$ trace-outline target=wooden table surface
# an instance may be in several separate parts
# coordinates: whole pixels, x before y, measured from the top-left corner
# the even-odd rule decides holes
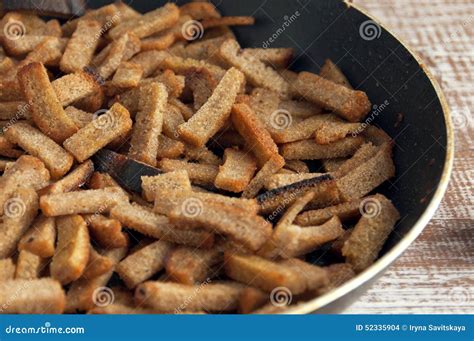
[[[358,314],[381,313],[398,314],[409,313],[474,313],[474,152],[474,120],[473,116],[474,86],[474,1],[467,0],[354,0],[353,3],[363,8],[403,40],[418,53],[435,76],[442,87],[452,112],[455,130],[456,148],[453,172],[448,190],[441,205],[432,220],[415,242],[389,269],[364,296],[346,310],[346,313]]]

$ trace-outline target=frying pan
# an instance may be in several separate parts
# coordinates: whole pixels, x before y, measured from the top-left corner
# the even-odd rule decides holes
[[[292,47],[295,51],[295,58],[290,68],[296,71],[306,70],[317,73],[324,60],[328,57],[339,66],[355,88],[365,91],[375,106],[369,116],[373,119],[371,123],[383,129],[395,140],[394,156],[397,172],[396,177],[387,182],[377,190],[392,200],[401,213],[401,218],[381,251],[381,257],[370,267],[353,279],[327,294],[290,309],[288,313],[338,313],[358,298],[415,239],[422,231],[436,210],[447,188],[453,161],[453,133],[447,103],[437,83],[419,58],[375,19],[351,3],[333,0],[217,0],[213,2],[223,15],[253,15],[258,23],[251,27],[238,27],[234,30],[241,45],[247,47]],[[167,1],[134,0],[128,4],[141,12],[151,11]],[[113,1],[90,1],[90,7],[99,7]],[[187,1],[176,1],[181,4]]]

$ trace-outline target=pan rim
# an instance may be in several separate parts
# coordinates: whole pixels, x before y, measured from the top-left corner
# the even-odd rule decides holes
[[[422,70],[428,78],[435,91],[440,102],[444,117],[446,133],[446,152],[444,165],[440,180],[434,194],[425,210],[406,235],[384,255],[378,259],[375,263],[352,279],[348,281],[341,286],[321,296],[302,303],[294,307],[289,307],[283,314],[300,314],[317,313],[317,310],[327,306],[358,288],[363,286],[384,273],[387,269],[414,241],[421,233],[434,215],[440,204],[446,192],[448,186],[452,171],[454,159],[454,133],[452,123],[450,110],[444,94],[437,81],[417,53],[409,46],[396,34],[386,27],[376,18],[372,15],[368,13],[362,8],[354,4],[348,0],[343,0],[347,7],[351,7],[379,25],[388,33],[394,37],[415,59]]]

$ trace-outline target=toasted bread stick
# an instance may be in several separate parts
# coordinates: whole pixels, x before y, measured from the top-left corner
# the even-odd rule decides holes
[[[56,236],[56,226],[55,219],[51,217],[46,217],[41,215],[36,218],[31,227],[22,237],[18,245],[18,250],[25,250],[44,258],[48,258],[54,256]]]
[[[288,111],[292,117],[308,118],[314,115],[322,114],[322,108],[313,103],[302,100],[281,100],[278,105],[278,109]]]
[[[336,121],[329,121],[331,122],[326,122],[316,129],[314,134],[315,140],[318,144],[327,144],[344,138],[349,135],[353,136],[357,136],[358,134],[362,133],[365,127],[365,123],[351,123]]]
[[[46,186],[49,182],[50,177],[49,172],[45,167],[44,163],[37,158],[29,155],[19,157],[12,166],[6,170],[0,178],[0,213],[4,215],[4,206],[6,201],[20,188],[31,188],[35,190],[38,190]]]
[[[180,15],[190,15],[193,19],[198,20],[216,18],[222,17],[219,12],[212,3],[202,2],[189,2],[179,7],[180,11]]]
[[[181,207],[176,207],[169,215],[171,222],[182,225],[193,224],[226,235],[253,250],[257,250],[269,238],[271,231],[271,225],[259,216],[251,216],[245,211],[241,209],[229,207],[218,203],[208,202],[204,205],[201,204],[196,212],[192,211],[193,201],[189,200],[182,203]]]
[[[400,216],[398,211],[388,199],[382,195],[376,194],[372,199],[378,208],[376,212],[371,212],[374,214],[363,215],[355,227],[349,238],[344,244],[342,252],[345,257],[347,262],[352,265],[356,272],[360,272],[367,268],[376,260],[381,249]]]
[[[294,173],[286,174],[278,173],[270,176],[265,183],[265,189],[271,190],[277,188],[282,187],[304,180],[309,179],[323,175],[323,173]]]
[[[280,264],[285,266],[291,269],[296,272],[300,276],[301,280],[305,285],[307,290],[312,291],[319,288],[326,286],[329,282],[328,273],[324,268],[309,263],[304,261],[297,258],[293,258],[282,261]]]
[[[320,70],[319,75],[319,76],[329,80],[337,84],[342,85],[350,89],[353,89],[350,83],[346,77],[342,72],[339,67],[335,64],[329,59],[326,59],[323,65]]]
[[[250,313],[259,308],[263,306],[269,300],[270,296],[262,290],[252,287],[248,287],[243,289],[240,295],[239,300],[239,313],[246,314]]]
[[[258,119],[253,111],[248,105],[241,103],[233,105],[232,110],[232,122],[238,132],[245,140],[247,145],[256,157],[260,166],[261,166],[272,157],[278,154],[278,149],[265,127]]]
[[[79,278],[82,274],[88,262],[90,249],[89,236],[87,226],[83,218],[78,215],[72,215],[70,216],[57,218],[57,222],[58,238],[57,247],[50,266],[51,276],[63,284],[67,284]]]
[[[162,241],[155,241],[128,256],[117,265],[116,270],[120,277],[128,288],[133,288],[151,277],[160,270],[164,268],[166,257],[173,247],[170,243]]]
[[[212,246],[214,242],[214,238],[211,232],[198,229],[180,229],[173,225],[166,216],[156,214],[147,208],[136,204],[121,203],[111,210],[111,216],[130,228],[146,236],[175,243],[197,247],[208,248]]]
[[[111,142],[116,138],[124,134],[130,130],[132,126],[132,122],[128,111],[118,103],[116,103],[104,114],[98,117],[81,129],[75,134],[66,140],[63,144],[66,150],[70,152],[79,162],[83,162],[104,146]]]
[[[53,140],[39,130],[26,123],[19,122],[9,127],[9,129],[4,133],[9,141],[18,145],[28,152],[30,154],[37,157],[44,162],[44,163],[49,170],[52,178],[54,179],[58,179],[68,172],[74,161],[72,156]]]
[[[79,165],[73,170],[61,179],[52,184],[41,191],[42,194],[62,193],[76,190],[80,187],[85,184],[92,174],[94,170],[94,166],[91,160],[88,160],[83,163]]]
[[[333,241],[340,237],[344,234],[340,220],[336,215],[321,225],[300,227],[300,226],[291,224],[285,227],[279,237],[280,253],[281,257],[286,258],[302,256],[315,250],[328,242]]]
[[[220,55],[226,62],[242,71],[251,84],[257,87],[263,87],[278,92],[283,97],[287,96],[289,89],[288,83],[274,70],[255,57],[247,54],[243,54],[237,40],[230,39],[221,44],[219,51]]]
[[[156,161],[158,149],[158,138],[162,130],[164,112],[167,102],[168,94],[165,86],[159,83],[152,83],[140,88],[140,101],[139,105],[140,109],[136,116],[131,138],[129,154],[130,157],[148,164],[154,166],[156,165]]]
[[[207,279],[211,279],[215,277],[219,274],[220,266],[223,261],[223,253],[216,249],[195,249],[187,247],[179,247],[170,252],[166,262],[166,273],[177,282],[190,285],[202,283]]]
[[[23,235],[28,229],[38,211],[38,197],[35,191],[30,188],[20,188],[15,191],[5,202],[2,208],[3,210],[3,220],[1,225],[0,223],[0,259],[11,256],[15,252],[18,243]]]
[[[111,87],[115,89],[113,90],[120,91],[123,89],[132,88],[138,86],[143,74],[143,69],[140,65],[128,62],[122,62],[117,69],[109,85]]]
[[[8,141],[8,140],[5,136],[1,135],[0,136],[0,155],[5,157],[14,158],[18,158],[24,154],[21,150],[17,149],[16,148],[14,144]],[[4,128],[2,128],[3,132],[8,127],[10,122],[8,122]]]
[[[131,19],[120,24],[110,30],[109,34],[112,39],[117,39],[127,32],[135,34],[139,38],[143,38],[171,27],[179,20],[179,8],[174,3],[168,3],[162,7],[158,8],[143,15],[142,16]]]
[[[61,71],[66,72],[71,72],[82,71],[83,68],[90,64],[93,55],[99,41],[98,37],[100,37],[101,25],[98,21],[87,19],[82,19],[77,22],[77,27],[67,45],[60,62]]]
[[[276,143],[286,143],[301,140],[307,139],[311,137],[329,121],[330,122],[337,120],[337,116],[330,114],[325,114],[319,115],[312,116],[290,126],[284,129],[278,130],[272,132],[272,136]]]
[[[41,63],[48,66],[57,66],[65,49],[67,43],[67,39],[52,37],[48,37],[39,44],[18,64],[18,68],[22,68],[22,67],[31,63],[36,62]]]
[[[128,197],[124,195],[121,189],[109,187],[108,188],[95,190],[87,190],[63,193],[55,193],[42,196],[40,202],[40,206],[43,212],[47,216],[57,216],[75,214],[100,213],[107,212],[115,205],[122,201],[128,201]]]
[[[215,193],[198,191],[194,187],[192,192],[184,191],[175,188],[163,189],[163,188],[157,192],[155,199],[155,206],[154,208],[155,212],[162,214],[169,215],[174,208],[184,206],[186,201],[190,205],[189,209],[193,209],[194,203],[197,207],[211,203],[220,204],[233,208],[244,210],[250,215],[254,215],[258,213],[259,207],[255,199],[249,199],[235,198]]]
[[[189,162],[182,160],[163,159],[158,162],[159,168],[166,172],[171,172],[184,169],[187,173],[192,183],[198,185],[213,186],[219,169],[217,165],[202,164]]]
[[[325,286],[319,288],[317,294],[321,295],[334,289],[340,286],[349,280],[356,276],[356,275],[351,265],[346,263],[335,263],[337,264],[332,264],[326,267],[325,268],[327,272],[328,276],[329,283]]]
[[[125,20],[126,16],[119,10],[118,4],[113,4],[107,5],[87,12],[80,18],[73,19],[63,24],[62,29],[64,36],[69,37],[73,34],[77,27],[78,23],[81,19],[94,20],[99,22],[104,28],[108,28],[108,26],[116,26],[121,20]]]
[[[126,33],[118,39],[114,41],[110,44],[110,48],[104,60],[100,64],[97,68],[96,72],[102,79],[106,80],[117,70],[120,65],[122,61],[126,60],[127,46],[128,48],[132,42],[133,45],[133,40],[137,40],[139,42],[138,38],[131,34]]]
[[[308,72],[301,72],[298,76],[295,86],[299,94],[303,97],[330,110],[333,110],[343,118],[351,122],[361,121],[371,108],[371,104],[365,92],[352,90],[344,86],[334,83],[319,76]]]
[[[51,82],[53,88],[59,101],[63,107],[65,107],[82,99],[94,94],[98,84],[96,82],[90,75],[85,72],[79,72],[65,75]]]
[[[279,154],[270,158],[257,173],[247,186],[242,194],[242,198],[251,198],[255,197],[258,193],[264,186],[265,183],[269,177],[276,173],[284,167],[285,161]]]
[[[364,141],[363,137],[357,136],[355,137],[348,137],[328,144],[322,145],[318,144],[312,140],[305,140],[287,143],[280,146],[280,151],[282,156],[291,160],[297,159],[304,160],[311,160],[331,158],[345,157],[353,155],[362,144]]]
[[[271,292],[278,287],[286,287],[294,296],[306,291],[306,285],[301,279],[301,274],[295,271],[290,268],[275,262],[253,255],[241,255],[226,253],[224,263],[227,276],[238,281],[261,289],[267,292]]]
[[[25,250],[21,250],[18,255],[17,260],[15,275],[15,279],[30,279],[28,280],[36,279],[40,277],[42,272],[48,263],[48,260],[28,251]]]
[[[0,312],[6,314],[56,314],[63,313],[65,305],[65,294],[59,282],[50,278],[43,278],[34,280],[22,279],[9,280],[4,282],[0,282]]]
[[[106,286],[112,276],[113,271],[112,269],[100,276],[89,279],[90,278],[80,278],[72,283],[67,293],[65,311],[69,313],[81,311],[87,311],[98,305],[105,305],[114,301],[113,291],[111,292]],[[104,255],[112,260],[114,267],[127,253],[129,247],[113,248],[105,252]]]
[[[143,193],[144,198],[148,201],[153,201],[161,189],[175,189],[185,191],[192,191],[191,184],[188,174],[185,170],[179,170],[154,176],[141,176]]]
[[[243,191],[247,186],[251,180],[256,169],[256,161],[253,155],[231,148],[227,148],[224,153],[224,164],[219,167],[219,171],[214,182],[215,187],[238,193]]]
[[[12,259],[13,258],[3,258],[5,259],[0,259],[0,283],[5,282],[5,281],[14,279],[15,271],[16,267]]]
[[[202,310],[209,311],[231,311],[237,309],[239,295],[244,286],[234,282],[216,283],[205,282],[199,285],[189,285],[178,283],[153,281],[149,281],[138,286],[135,292],[135,297],[138,303],[162,311],[174,312],[178,313],[189,310],[190,311]]]
[[[348,174],[365,162],[367,161],[375,155],[379,149],[379,147],[375,146],[370,142],[360,145],[360,148],[356,151],[352,157],[346,160],[340,164],[336,170],[332,172],[332,175],[337,178],[340,178]]]
[[[183,140],[196,146],[204,146],[207,142],[223,125],[229,116],[231,109],[244,78],[243,74],[235,68],[231,68],[226,73],[215,89],[213,93],[206,103],[185,123],[178,127],[178,134]]]
[[[40,130],[56,142],[61,143],[76,132],[77,128],[72,119],[67,116],[60,103],[49,80],[46,70],[42,64],[38,63],[31,63],[22,68],[17,75],[26,99],[31,107],[32,115],[32,119]]]
[[[82,274],[82,278],[89,279],[95,278],[100,276],[106,273],[111,270],[114,265],[113,261],[109,258],[97,252],[95,248],[91,246],[90,249],[88,262]]]
[[[285,212],[276,225],[271,236],[258,252],[262,257],[273,258],[280,256],[287,258],[285,252],[288,248],[288,246],[293,244],[293,240],[288,237],[288,232],[295,218],[315,196],[314,192],[310,190],[303,195],[297,198]]]
[[[314,206],[323,207],[336,204],[340,202],[340,194],[336,185],[336,181],[328,174],[323,174],[323,175],[274,189],[266,192],[257,197],[258,202],[261,204],[261,211],[265,213],[270,213],[272,218],[273,219],[285,209],[289,205],[294,202],[296,198],[310,190],[315,191],[316,195],[313,200]]]
[[[185,147],[184,143],[170,138],[165,135],[160,135],[158,139],[159,140],[158,144],[157,159],[168,158],[172,159],[179,158],[184,153]]]
[[[213,165],[217,165],[218,166],[222,164],[222,160],[212,151],[206,147],[197,147],[187,144],[186,143],[185,156],[188,160],[194,161],[198,163]]]
[[[392,158],[392,149],[390,144],[386,144],[379,147],[379,149],[372,158],[361,164],[350,172],[337,180],[337,186],[341,193],[343,198],[347,200],[363,197],[382,183],[395,175],[395,167]]]
[[[101,214],[93,214],[83,215],[89,230],[92,239],[100,246],[105,249],[123,248],[128,245],[129,240],[127,234],[122,231],[122,226],[121,222],[115,219],[107,217]]]
[[[275,68],[286,68],[290,62],[293,56],[293,48],[247,48],[243,50],[242,55],[245,56],[249,55]]]
[[[360,211],[359,207],[360,205],[361,199],[355,199],[340,204],[319,209],[307,211],[300,214],[296,217],[295,222],[297,225],[304,226],[312,226],[321,224],[329,220],[331,217],[336,216],[343,222],[360,216]]]

